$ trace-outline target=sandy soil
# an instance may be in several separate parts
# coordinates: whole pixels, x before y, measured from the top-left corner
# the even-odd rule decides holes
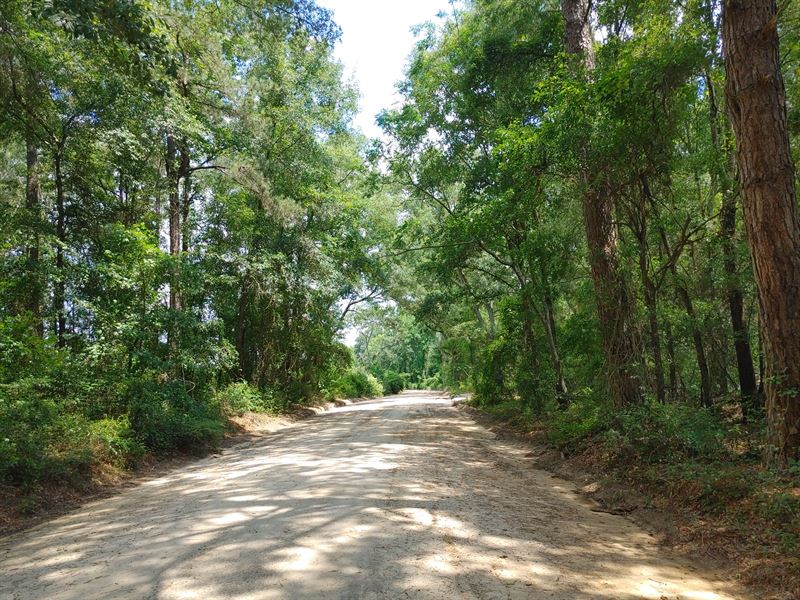
[[[384,399],[341,407],[235,447],[113,497],[88,504],[76,512],[0,541],[0,598],[63,600],[118,599],[219,599],[254,600],[320,598],[391,600],[405,598],[438,599],[631,599],[638,598],[704,600],[747,598],[740,590],[662,552],[650,536],[622,517],[598,512],[567,483],[532,467],[523,450],[494,439],[494,435],[451,406],[450,399],[428,393],[410,392]]]

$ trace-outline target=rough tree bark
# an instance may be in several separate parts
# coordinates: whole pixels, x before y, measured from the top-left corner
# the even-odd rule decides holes
[[[591,272],[596,298],[607,371],[607,381],[615,405],[619,407],[641,401],[640,385],[634,369],[639,346],[631,317],[631,301],[625,280],[620,269],[618,248],[619,238],[614,216],[614,199],[601,175],[585,167],[580,177],[585,190],[582,195],[582,208]],[[590,75],[594,69],[595,62],[589,0],[561,0],[561,10],[565,25],[565,44],[567,52],[578,59],[584,76]]]
[[[593,33],[590,20],[591,4],[590,0],[561,0],[561,10],[565,26],[565,47],[567,52],[580,58],[581,64],[587,74],[593,73],[595,66],[595,55],[593,45]]]
[[[776,0],[725,0],[723,16],[723,38],[727,82],[726,86],[727,104],[737,143],[737,160],[742,188],[743,214],[759,295],[759,308],[767,373],[765,380],[767,419],[769,439],[766,460],[771,466],[784,467],[792,460],[800,459],[800,315],[800,224],[798,217],[794,169],[788,137],[785,89],[780,67]]]

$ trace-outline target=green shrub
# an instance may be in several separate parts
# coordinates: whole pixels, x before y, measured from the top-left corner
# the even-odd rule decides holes
[[[511,337],[502,336],[489,343],[481,356],[479,369],[474,377],[476,397],[481,406],[487,407],[511,401],[517,401],[525,406],[527,411],[535,415],[541,415],[549,405],[554,404],[555,390],[552,373],[546,368],[532,369],[529,361],[530,357],[519,347],[518,341]]]
[[[361,367],[352,367],[339,377],[335,385],[335,396],[343,398],[376,397],[383,395],[383,387],[379,381],[371,374]]]
[[[0,386],[0,480],[23,484],[30,483],[45,477],[71,480],[87,471],[93,460],[89,440],[89,424],[81,415],[64,413],[61,406],[49,397],[48,382],[44,380],[24,379],[16,383]]]
[[[647,402],[616,413],[614,421],[604,435],[606,446],[612,460],[626,463],[640,460],[646,462],[671,462],[686,458],[699,458],[707,460],[722,458],[727,452],[724,445],[726,430],[718,416],[708,409],[682,404],[660,404],[656,402]]]
[[[731,505],[751,496],[760,488],[751,471],[742,468],[743,464],[726,461],[702,462],[684,460],[666,465],[654,465],[646,471],[651,479],[656,485],[666,482],[670,485],[669,496],[679,498],[683,506],[694,506],[704,511],[713,513],[729,510]]]
[[[422,379],[420,383],[420,389],[431,390],[440,390],[444,387],[440,373],[437,373],[429,377]]]
[[[381,378],[381,385],[382,383],[384,393],[393,394],[397,394],[406,388],[406,381],[404,376],[399,373],[392,371],[386,371]]]
[[[506,422],[512,426],[527,429],[531,428],[538,421],[538,416],[532,408],[516,399],[508,399],[483,408],[485,412],[497,418]]]
[[[136,381],[130,391],[130,424],[137,438],[148,450],[159,452],[179,450],[186,451],[195,451],[216,446],[221,439],[224,431],[223,416],[219,406],[212,401],[205,401],[201,398],[193,398],[188,392],[186,383],[178,379],[163,383]]]
[[[609,422],[611,411],[610,404],[597,397],[589,389],[583,389],[574,394],[573,399],[565,410],[552,412],[548,421],[548,438],[561,449],[573,449],[584,440],[606,428]]]
[[[146,449],[136,438],[131,428],[128,416],[116,418],[106,418],[91,422],[89,428],[95,449],[94,458],[112,464],[121,468],[129,468],[135,466],[145,454]]]
[[[562,449],[574,449],[585,439],[597,436],[603,441],[609,461],[621,464],[643,461],[648,463],[681,461],[685,459],[700,459],[710,461],[723,458],[727,452],[724,443],[727,433],[726,426],[714,412],[708,409],[682,404],[662,404],[651,401],[619,411],[614,409],[607,399],[599,398],[589,390],[582,390],[574,395],[572,402],[565,410],[551,413],[547,423],[548,438]]]
[[[47,339],[34,334],[33,321],[29,316],[0,316],[0,384],[28,381],[45,373],[64,371],[60,367],[66,354],[53,347]]]
[[[255,412],[260,405],[261,399],[261,394],[257,389],[245,382],[237,382],[228,385],[215,395],[215,400],[219,405],[223,413],[227,415],[240,415],[246,412]]]
[[[245,382],[236,382],[229,385],[216,393],[214,400],[226,416],[236,415],[240,416],[246,412],[279,413],[287,409],[287,403],[281,400],[269,391],[261,391]]]
[[[761,500],[759,508],[762,514],[778,525],[792,525],[794,534],[800,537],[800,497],[790,491],[784,491],[776,493],[765,495]]]
[[[508,401],[513,399],[515,392],[513,383],[516,377],[516,355],[511,345],[506,338],[498,338],[489,344],[484,351],[480,370],[477,375],[475,385],[475,391],[476,401],[482,406],[490,406]]]

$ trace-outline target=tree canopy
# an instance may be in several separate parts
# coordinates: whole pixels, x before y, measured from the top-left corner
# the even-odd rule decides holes
[[[752,13],[714,1],[465,0],[445,20],[421,25],[399,89],[403,102],[379,115],[385,138],[370,141],[351,127],[359,95],[332,54],[341,33],[330,12],[309,0],[70,1],[6,0],[0,7],[0,243],[0,478],[17,483],[84,469],[101,454],[126,463],[145,453],[215,445],[231,411],[279,409],[318,398],[425,387],[472,391],[483,407],[507,406],[548,424],[558,439],[571,443],[600,432],[621,436],[616,451],[641,454],[650,442],[620,424],[679,422],[670,452],[723,455],[730,432],[743,425],[771,466],[786,468],[800,458],[797,250],[796,161],[800,152],[798,7],[759,0]],[[748,24],[760,23],[764,34],[750,56],[747,49]],[[359,334],[352,349],[342,343],[347,330]],[[753,72],[762,73],[762,87],[747,82]]]

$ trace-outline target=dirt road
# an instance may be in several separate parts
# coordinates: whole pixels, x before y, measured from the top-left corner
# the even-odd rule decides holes
[[[742,594],[665,556],[645,533],[621,517],[595,512],[572,491],[571,485],[531,467],[522,450],[502,444],[452,406],[449,399],[429,393],[410,393],[339,408],[189,466],[161,479],[149,481],[118,496],[86,505],[79,511],[0,541],[0,598],[20,600],[163,599],[383,599],[629,599],[638,598],[704,600],[743,598]]]

